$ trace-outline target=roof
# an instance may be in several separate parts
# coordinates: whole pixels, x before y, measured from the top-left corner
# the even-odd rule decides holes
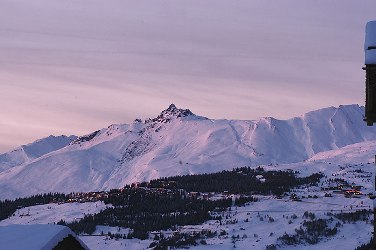
[[[365,64],[376,64],[376,20],[372,21],[369,21],[366,26],[366,33],[364,49],[365,49]]]
[[[65,238],[71,235],[83,246],[81,247],[88,249],[87,246],[78,239],[73,231],[66,226],[50,224],[35,224],[33,225],[16,225],[0,226],[0,245],[2,249],[25,250],[23,249],[34,250],[45,250],[54,248],[57,244]]]

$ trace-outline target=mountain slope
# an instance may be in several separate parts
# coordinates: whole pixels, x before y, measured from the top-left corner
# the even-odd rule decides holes
[[[0,155],[0,172],[6,170],[15,166],[20,165],[42,156],[53,151],[55,151],[66,146],[77,137],[75,136],[70,136],[68,137],[63,135],[61,136],[52,136],[41,139],[29,144],[21,146],[15,149],[10,152],[6,153]]]
[[[23,162],[0,173],[0,182],[1,198],[20,196],[36,193],[55,191],[63,192],[96,190],[120,187],[128,183],[166,176],[220,171],[246,165],[251,166],[262,164],[291,163],[304,161],[318,153],[334,149],[338,149],[351,144],[367,141],[376,140],[375,128],[368,127],[362,122],[364,110],[357,105],[349,105],[336,108],[332,107],[310,112],[302,116],[286,120],[279,120],[272,118],[263,118],[257,121],[223,120],[213,120],[195,115],[189,110],[178,109],[173,104],[168,109],[164,110],[158,117],[144,121],[136,120],[132,124],[112,125],[86,136],[79,137],[63,148],[41,155],[37,158]]]

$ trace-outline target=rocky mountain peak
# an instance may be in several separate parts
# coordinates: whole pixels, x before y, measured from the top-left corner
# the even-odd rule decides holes
[[[190,116],[194,116],[196,114],[192,113],[189,109],[183,109],[177,108],[174,104],[170,104],[168,108],[164,110],[155,118],[150,121],[157,122],[161,122],[166,123],[172,120],[173,119],[177,118]]]
[[[167,116],[166,115],[178,117],[183,117],[187,116],[194,115],[189,109],[181,109],[177,108],[174,104],[170,104],[170,106],[165,110],[161,112],[161,115]]]

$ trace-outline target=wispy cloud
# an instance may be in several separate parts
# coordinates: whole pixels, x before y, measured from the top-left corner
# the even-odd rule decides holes
[[[94,0],[89,4],[84,0],[71,1],[45,0],[5,0],[0,2],[0,116],[0,151],[51,134],[81,134],[114,123],[129,122],[138,117],[144,118],[155,116],[171,102],[200,114],[214,118],[256,119],[261,116],[273,116],[284,119],[317,108],[348,103],[363,103],[363,43],[365,23],[374,17],[375,2],[369,0],[358,2],[348,0],[324,1],[248,1],[202,0],[172,1],[158,0],[154,1]]]

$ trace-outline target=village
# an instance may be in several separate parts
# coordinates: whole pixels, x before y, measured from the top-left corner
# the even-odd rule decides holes
[[[173,193],[176,186],[176,181],[160,181],[161,187],[150,187],[150,184],[141,183],[137,182],[125,187],[108,191],[78,192],[74,192],[66,195],[66,200],[54,200],[53,203],[73,203],[77,202],[79,203],[103,201],[109,198],[118,196],[123,193],[126,188],[139,189],[145,190],[149,193],[158,194],[166,194]],[[334,195],[342,195],[346,198],[359,198],[365,195],[362,191],[364,187],[360,185],[349,184],[338,179],[336,179],[331,184],[321,188],[322,196],[325,197],[331,197]],[[236,199],[244,195],[233,194],[228,191],[218,192],[220,193],[212,192],[197,192],[193,191],[189,192],[183,189],[176,189],[183,197],[207,200],[214,200],[228,198]],[[299,195],[294,192],[290,194],[286,193],[275,197],[280,200],[284,197],[289,197],[290,200],[295,201],[300,201],[305,198],[319,198],[319,193],[312,195]],[[372,194],[368,194],[371,199],[376,198]]]
[[[55,200],[54,203],[72,203],[76,202],[81,203],[102,201],[109,198],[118,196],[124,192],[125,188],[115,190],[107,191],[83,192],[79,192],[71,193],[66,196],[68,198],[64,201],[60,200]],[[230,197],[231,195],[227,190],[221,193],[207,192],[209,193],[195,192],[188,192],[180,188],[178,191],[183,196],[190,198],[194,198],[208,200],[212,198],[217,199]],[[148,193],[159,194],[173,193],[173,189],[163,188],[157,188],[139,187],[136,182],[135,184],[132,184],[132,188],[137,189],[142,189],[147,191]]]

